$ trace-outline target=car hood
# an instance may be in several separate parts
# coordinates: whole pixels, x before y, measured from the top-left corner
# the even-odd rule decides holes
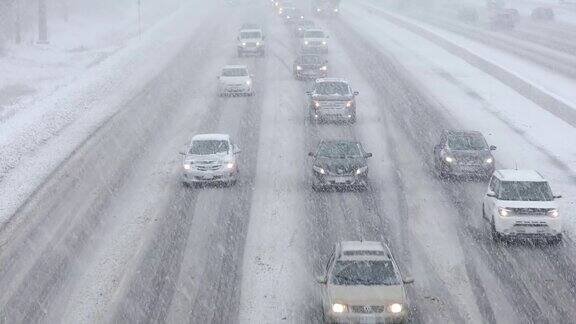
[[[247,76],[233,77],[227,76],[221,76],[220,79],[221,82],[228,83],[243,83],[251,79],[249,78],[251,77]]]
[[[342,95],[328,95],[312,94],[312,99],[320,101],[344,101],[344,100],[348,101],[353,99],[353,95],[352,94]]]
[[[315,68],[319,68],[325,65],[326,64],[320,63],[300,63],[296,62],[295,64],[303,68],[310,68],[308,69]]]
[[[489,150],[449,150],[450,155],[456,159],[456,161],[461,160],[471,160],[475,161],[484,160],[493,156]]]
[[[262,43],[264,41],[260,38],[249,38],[247,39],[241,39],[240,42],[243,43],[254,43],[258,42]]]
[[[558,207],[556,201],[515,201],[499,200],[497,204],[499,207],[525,209],[529,208],[540,209],[550,209]]]
[[[213,154],[209,155],[187,155],[184,159],[184,163],[194,163],[205,164],[220,163],[225,161],[229,161],[233,159],[233,157],[227,154]]]
[[[315,42],[319,42],[326,41],[326,38],[311,38],[307,37],[302,40],[304,41]]]
[[[405,292],[402,285],[384,286],[339,286],[331,285],[326,289],[331,303],[339,303],[347,305],[383,305],[385,306],[394,303],[405,303],[406,299]]]
[[[325,158],[317,158],[315,165],[320,167],[332,173],[339,174],[346,174],[355,172],[359,168],[367,166],[367,161],[363,158],[345,158],[341,159]]]

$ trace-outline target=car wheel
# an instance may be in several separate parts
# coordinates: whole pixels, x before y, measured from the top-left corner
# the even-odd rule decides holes
[[[498,233],[495,227],[494,221],[492,219],[491,224],[491,235],[494,242],[498,242],[502,241],[502,237],[500,233]]]

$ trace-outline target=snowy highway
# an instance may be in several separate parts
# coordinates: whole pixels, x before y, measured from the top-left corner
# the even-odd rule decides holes
[[[384,241],[390,246],[403,274],[414,277],[415,283],[407,286],[412,323],[571,323],[576,319],[576,223],[573,219],[576,189],[576,130],[569,124],[490,76],[449,53],[433,56],[442,48],[373,14],[357,20],[363,11],[345,3],[339,17],[316,20],[329,33],[328,76],[347,78],[358,93],[356,124],[313,124],[308,118],[306,93],[312,83],[294,80],[292,66],[301,43],[275,13],[268,0],[208,7],[179,51],[160,73],[123,101],[120,109],[88,136],[0,226],[0,323],[185,323],[322,323],[321,289],[315,278],[323,273],[335,242],[351,240]],[[522,167],[540,169],[551,181],[553,189],[565,195],[561,204],[565,225],[563,241],[559,245],[493,242],[488,224],[482,218],[482,201],[488,182],[438,179],[434,169],[433,151],[443,129],[480,129],[498,149],[495,153],[498,168]],[[181,183],[182,151],[195,133],[227,133],[238,143],[240,178],[235,187],[186,187]],[[369,188],[365,191],[313,191],[312,159],[307,156],[323,138],[359,140],[373,157],[370,161]],[[221,98],[217,93],[217,76],[225,64],[246,64],[254,78],[255,96]],[[236,57],[235,40],[241,25],[249,21],[261,25],[266,37],[266,57]],[[539,137],[542,128],[521,128],[535,121],[542,121],[557,132]],[[517,116],[517,125],[506,112],[494,111],[501,97],[514,104],[507,113]],[[428,59],[416,48],[431,51]],[[547,148],[538,140],[551,142]]]

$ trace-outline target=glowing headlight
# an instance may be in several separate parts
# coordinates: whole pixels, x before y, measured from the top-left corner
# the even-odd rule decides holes
[[[336,8],[335,7],[334,12],[338,12],[338,8]]]
[[[229,169],[233,169],[235,165],[233,162],[230,162],[226,164],[226,168]]]
[[[362,168],[358,168],[356,172],[356,175],[359,175],[367,171],[367,167],[360,167]]]
[[[308,41],[304,41],[304,45],[308,45],[310,43]]]
[[[301,66],[300,66],[296,66],[296,68],[298,71],[303,69],[302,68]]]
[[[184,164],[183,166],[185,170],[190,170],[191,169],[191,165],[189,164]]]
[[[447,156],[446,158],[445,156],[445,161],[449,163],[450,163],[454,162],[454,158],[453,158],[449,156]]]
[[[246,43],[244,42],[242,42],[242,46],[246,46]]]
[[[327,66],[323,66],[319,69],[322,71],[326,71],[327,70]]]
[[[321,12],[321,8],[317,8],[316,10],[317,12]]]
[[[319,108],[320,106],[320,102],[316,101],[313,102],[314,107]]]
[[[553,218],[557,218],[559,215],[559,213],[557,209],[550,209],[547,213],[548,216]]]
[[[260,42],[256,42],[256,46],[260,46]]]
[[[285,17],[288,19],[292,18],[288,15]]]
[[[499,206],[498,211],[499,215],[503,217],[506,217],[510,215],[511,211],[511,210],[506,208],[500,207]]]
[[[492,164],[493,163],[493,159],[492,158],[488,158],[484,161],[488,164]]]
[[[328,43],[326,41],[322,41],[322,44],[325,45]]]
[[[252,81],[251,83],[251,80],[247,80],[246,83],[246,85],[251,85]]]
[[[390,312],[396,314],[402,312],[403,308],[402,304],[396,303],[392,304],[388,307],[388,308]]]
[[[314,170],[319,173],[324,175],[325,173],[326,175],[326,171],[322,168],[318,166],[313,166],[313,170]]]
[[[348,101],[346,104],[347,109],[348,108],[352,107],[353,103],[352,101]]]
[[[335,313],[342,313],[346,311],[346,307],[345,305],[336,303],[332,305],[332,311]]]

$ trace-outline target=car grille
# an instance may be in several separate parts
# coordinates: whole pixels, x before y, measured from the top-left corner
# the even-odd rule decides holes
[[[345,108],[346,104],[346,101],[320,101],[320,107],[323,109],[341,109]]]
[[[330,175],[345,176],[349,176],[354,174],[355,170],[354,168],[339,167],[336,167],[327,171]]]
[[[316,41],[311,41],[307,44],[310,46],[321,46],[322,44],[322,42]]]
[[[254,42],[247,42],[246,45],[246,47],[256,47],[256,43]]]
[[[524,216],[522,215],[531,216],[540,216],[547,215],[549,209],[541,208],[513,208],[512,211],[514,215],[515,215]]]
[[[211,162],[200,162],[194,165],[195,169],[199,171],[214,171],[219,170],[222,166],[222,164],[218,162],[214,161],[209,161]]]
[[[476,158],[462,158],[458,160],[459,164],[469,166],[477,166],[482,164],[482,161]]]
[[[385,311],[385,307],[383,306],[377,305],[379,306],[351,306],[351,311],[354,313],[381,313]]]
[[[516,221],[514,225],[514,226],[521,227],[545,227],[547,226],[546,222],[540,221]]]

